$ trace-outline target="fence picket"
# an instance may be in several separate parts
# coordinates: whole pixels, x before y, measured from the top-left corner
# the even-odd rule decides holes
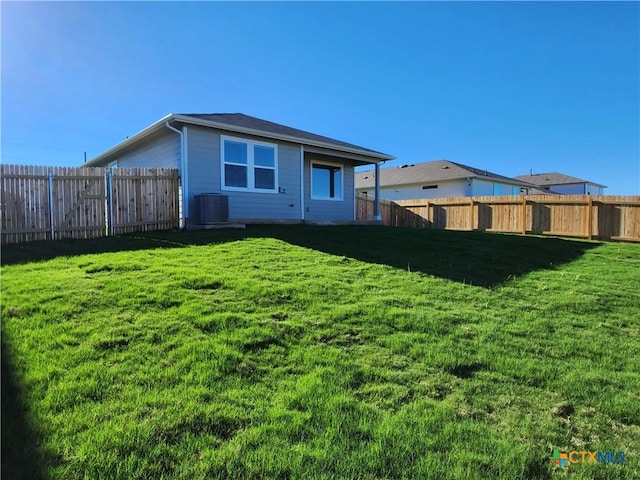
[[[520,196],[499,196],[440,198],[395,201],[381,200],[382,224],[390,226],[464,230],[469,230],[470,225],[476,230],[495,232],[540,234],[578,237],[590,239],[634,241],[640,241],[640,196],[542,195],[524,195]],[[374,198],[361,194],[357,194],[357,220],[372,220]]]
[[[178,175],[176,169],[118,169],[107,184],[107,173],[111,169],[97,168],[47,167],[12,165],[0,165],[0,226],[2,243],[15,243],[36,240],[68,238],[92,238],[112,234],[149,230],[171,229],[179,226],[178,207],[175,199],[178,194]],[[111,205],[106,201],[111,196]],[[49,172],[53,175],[50,181]]]

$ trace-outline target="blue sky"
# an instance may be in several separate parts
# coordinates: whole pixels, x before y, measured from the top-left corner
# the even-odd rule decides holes
[[[640,4],[636,2],[352,2],[251,3],[191,2],[86,2],[54,3],[2,2],[1,142],[3,163],[76,166],[95,156],[167,114],[240,112],[392,154],[398,158],[386,166],[435,160],[444,158],[509,176],[534,172],[558,171],[607,185],[609,194],[640,194]]]

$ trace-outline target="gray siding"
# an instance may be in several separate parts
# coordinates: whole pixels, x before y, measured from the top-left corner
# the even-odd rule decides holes
[[[465,179],[446,180],[427,182],[411,185],[393,186],[381,187],[380,192],[380,198],[393,201],[400,200],[441,198],[478,196],[515,195],[521,194],[519,186],[501,182],[473,178],[471,184]],[[375,189],[372,187],[359,189],[357,190],[361,193],[365,193],[371,197],[375,196]],[[436,189],[423,189],[422,185],[437,185]]]
[[[178,134],[167,129],[151,136],[146,139],[137,146],[110,160],[110,162],[117,160],[117,166],[125,168],[180,168],[179,162],[180,156],[180,138]]]
[[[305,157],[304,189],[305,195],[305,220],[314,221],[350,221],[355,220],[355,194],[354,192],[355,178],[353,162],[351,160],[336,158],[328,159],[316,157],[308,153]],[[343,201],[329,200],[315,200],[311,198],[311,163],[313,160],[324,161],[343,165]]]
[[[551,190],[564,194],[585,194],[585,186],[584,182],[579,184],[575,184],[555,185],[550,186]]]
[[[445,181],[423,182],[418,184],[397,186],[388,186],[380,188],[380,198],[393,201],[397,200],[420,199],[455,197],[470,196],[471,190],[466,180],[460,179],[461,180]],[[370,188],[358,189],[361,193],[366,192],[368,196],[375,197],[375,187],[368,187]],[[422,185],[437,185],[436,189],[423,189]]]
[[[472,196],[489,196],[512,195],[520,195],[520,187],[511,184],[495,181],[475,179],[474,177],[472,185]]]
[[[219,193],[229,197],[229,214],[230,220],[242,221],[281,220],[292,220],[301,220],[300,189],[301,166],[299,145],[283,142],[277,142],[235,133],[229,133],[224,135],[277,144],[278,185],[285,193],[267,193],[243,192],[223,190],[221,186],[221,170],[220,131],[208,128],[189,126],[187,136],[188,140],[188,182],[189,218],[195,218],[195,211],[193,210],[194,196],[203,193]]]

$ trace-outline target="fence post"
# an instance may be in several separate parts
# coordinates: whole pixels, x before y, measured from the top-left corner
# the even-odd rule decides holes
[[[469,205],[470,209],[469,216],[469,230],[472,231],[474,230],[474,201],[473,197],[470,197],[470,201]]]
[[[521,231],[522,235],[526,235],[526,215],[527,197],[526,195],[522,195],[522,199],[521,220]]]
[[[425,219],[426,223],[425,227],[428,228],[432,228],[432,223],[430,219],[430,205],[429,201],[426,201],[425,211],[426,215]]]
[[[114,234],[113,221],[113,208],[112,175],[112,171],[108,171],[106,174],[107,198],[107,203],[108,201],[106,216],[107,214],[107,236],[111,236]]]
[[[592,240],[593,232],[592,233],[593,227],[593,199],[591,195],[588,196],[587,209],[586,207],[587,213],[587,223],[586,221],[587,229],[587,238],[588,240]]]
[[[55,239],[54,238],[54,217],[53,194],[53,174],[50,170],[47,175],[48,181],[48,188],[49,210],[49,225],[51,240]]]

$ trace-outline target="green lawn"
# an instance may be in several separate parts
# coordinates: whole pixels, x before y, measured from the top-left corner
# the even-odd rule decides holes
[[[290,479],[512,479],[519,478],[630,479],[640,477],[640,245],[475,233],[366,227],[261,226],[242,230],[157,233],[82,241],[44,242],[2,248],[2,478],[107,479]],[[579,463],[560,467],[548,460],[554,450],[624,452],[625,464]]]

